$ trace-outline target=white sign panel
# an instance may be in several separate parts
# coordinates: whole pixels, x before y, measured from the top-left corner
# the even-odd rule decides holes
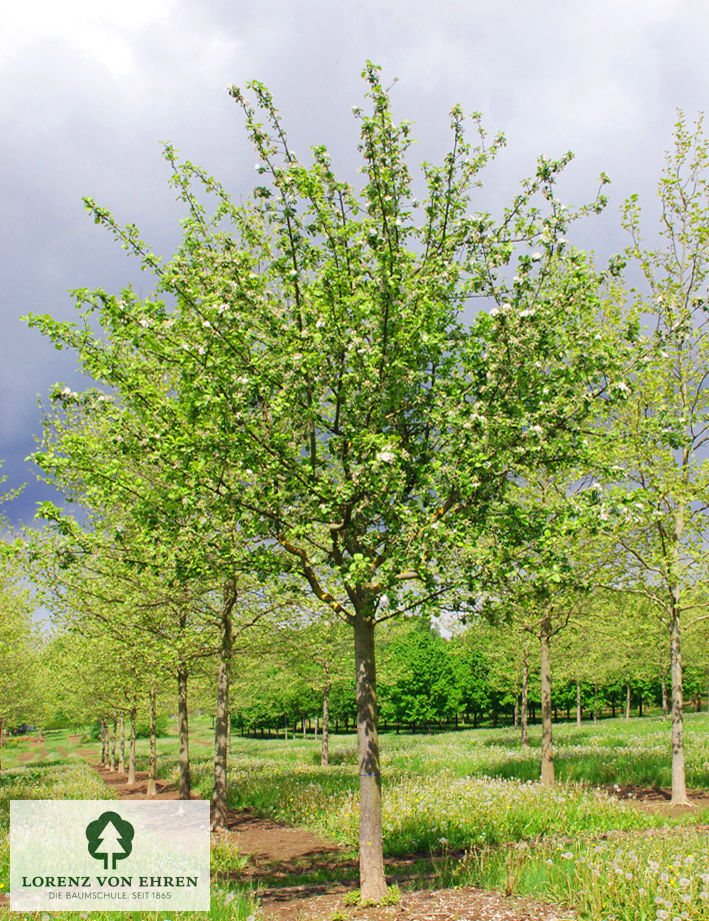
[[[24,800],[10,802],[10,911],[65,911],[208,910],[210,881],[209,805],[207,801],[153,801],[97,800],[79,801]]]

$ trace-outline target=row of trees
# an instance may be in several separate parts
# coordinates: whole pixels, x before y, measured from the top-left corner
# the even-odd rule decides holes
[[[444,727],[510,723],[524,731],[521,742],[526,743],[526,725],[540,714],[541,694],[538,656],[533,659],[527,649],[527,686],[523,694],[525,655],[514,651],[509,627],[480,622],[462,634],[447,641],[420,618],[390,625],[380,634],[378,692],[380,720],[389,728],[418,731]],[[553,718],[596,719],[603,715],[641,715],[651,707],[659,707],[665,717],[669,716],[669,649],[664,641],[663,625],[646,610],[644,614],[616,607],[611,617],[597,605],[585,623],[576,620],[554,646]],[[300,631],[243,650],[233,682],[232,727],[243,733],[292,735],[308,726],[322,737],[323,764],[327,763],[328,730],[334,721],[336,731],[349,731],[356,711],[355,694],[348,657],[343,654],[346,636],[319,661],[310,651],[326,649]],[[696,710],[709,703],[706,631],[696,631],[690,638],[682,683],[686,702]],[[588,644],[589,620],[596,631],[592,650]],[[622,628],[633,625],[632,635]]]
[[[261,181],[249,202],[236,206],[218,182],[165,147],[173,186],[187,209],[182,245],[169,261],[159,260],[132,225],[121,226],[106,209],[87,199],[89,212],[158,279],[155,295],[77,290],[78,324],[30,318],[60,348],[72,348],[97,387],[80,394],[57,386],[35,462],[69,499],[82,503],[81,518],[45,504],[54,532],[29,541],[35,572],[67,630],[107,653],[93,656],[100,683],[125,696],[150,694],[151,675],[170,675],[177,687],[181,751],[181,795],[189,795],[188,677],[217,660],[214,824],[225,820],[229,677],[245,638],[319,629],[308,645],[313,659],[328,647],[336,622],[347,624],[354,661],[360,785],[360,880],[363,900],[384,895],[375,636],[377,625],[403,615],[441,615],[466,620],[473,631],[482,618],[507,625],[502,647],[527,675],[530,655],[540,654],[543,780],[553,782],[551,650],[572,622],[582,622],[592,650],[601,634],[588,610],[592,589],[636,594],[665,622],[670,654],[674,802],[684,801],[681,626],[688,616],[701,622],[706,568],[706,414],[707,145],[700,128],[680,120],[661,185],[662,223],[658,246],[642,245],[638,204],[631,199],[624,214],[632,245],[603,272],[567,241],[575,219],[603,208],[603,195],[573,212],[560,204],[555,185],[569,158],[544,159],[499,217],[475,209],[474,195],[484,169],[503,147],[503,138],[488,139],[476,115],[477,144],[467,141],[463,112],[451,110],[451,147],[439,166],[425,164],[415,179],[409,169],[410,126],[395,121],[376,66],[366,66],[368,109],[354,111],[361,124],[361,188],[336,177],[325,147],[313,147],[311,166],[294,155],[267,88],[251,83],[256,109],[239,89],[231,88],[256,151]],[[622,281],[626,262],[645,277],[642,292]]]

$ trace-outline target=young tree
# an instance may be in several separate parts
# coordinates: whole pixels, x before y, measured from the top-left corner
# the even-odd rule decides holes
[[[658,188],[661,209],[659,239],[655,247],[646,247],[641,238],[641,214],[636,195],[627,200],[623,223],[632,236],[627,258],[642,271],[648,294],[637,293],[634,309],[647,318],[643,363],[634,376],[615,424],[614,467],[607,474],[623,484],[629,516],[618,538],[625,574],[619,583],[643,594],[653,603],[669,634],[672,694],[672,804],[687,803],[684,757],[681,635],[683,626],[709,615],[696,612],[706,606],[687,594],[693,586],[707,583],[709,558],[706,537],[709,484],[709,463],[706,458],[706,445],[709,438],[709,389],[706,384],[709,347],[706,288],[709,277],[709,143],[703,133],[702,120],[690,127],[681,112]]]
[[[404,612],[425,609],[450,587],[437,559],[458,522],[467,522],[466,540],[476,540],[492,499],[518,464],[545,462],[547,436],[554,432],[555,456],[573,450],[590,403],[605,387],[610,342],[594,328],[599,278],[563,238],[572,216],[555,198],[555,181],[567,160],[543,160],[499,220],[469,210],[479,173],[503,143],[469,145],[460,108],[451,111],[452,145],[441,166],[424,165],[425,202],[416,200],[407,160],[411,138],[408,123],[396,123],[376,66],[365,68],[371,114],[360,110],[363,187],[360,192],[335,176],[325,147],[313,147],[313,166],[307,167],[294,155],[266,87],[250,84],[266,126],[238,88],[229,91],[243,109],[265,183],[255,188],[253,202],[237,208],[217,182],[166,148],[175,187],[189,209],[184,242],[173,259],[163,265],[131,226],[121,229],[109,212],[88,200],[95,221],[104,224],[159,277],[159,292],[177,301],[174,310],[157,297],[139,301],[130,289],[113,298],[104,292],[77,292],[83,314],[97,313],[106,338],[43,318],[37,321],[57,342],[79,348],[87,370],[121,391],[148,427],[142,438],[152,457],[167,450],[174,480],[192,487],[188,504],[218,497],[218,519],[235,518],[242,533],[287,556],[313,595],[353,628],[356,673],[360,788],[360,879],[363,899],[378,901],[384,893],[374,636],[377,623]],[[476,296],[496,306],[466,327],[461,309]],[[201,190],[217,196],[213,216],[201,205]],[[167,399],[170,404],[161,414],[140,407]],[[159,395],[148,385],[150,374],[167,383]]]

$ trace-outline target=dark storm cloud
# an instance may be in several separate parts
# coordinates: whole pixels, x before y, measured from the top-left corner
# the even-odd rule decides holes
[[[449,106],[459,101],[467,111],[481,110],[490,131],[505,130],[509,143],[481,198],[489,208],[503,205],[541,152],[555,157],[571,147],[578,155],[561,187],[564,197],[576,203],[593,197],[597,173],[604,169],[614,178],[609,213],[581,228],[582,242],[605,256],[624,245],[617,218],[617,204],[632,190],[651,195],[678,105],[692,115],[706,104],[709,80],[703,64],[709,17],[704,3],[654,0],[616,2],[462,3],[451,0],[384,0],[333,4],[324,0],[180,3],[169,0],[129,0],[113,5],[67,0],[63,3],[28,3],[0,15],[0,148],[2,152],[2,299],[0,453],[12,486],[34,477],[23,462],[41,425],[35,395],[46,395],[54,381],[79,382],[74,357],[58,351],[17,319],[30,311],[72,317],[71,287],[101,285],[112,291],[131,281],[145,293],[151,286],[105,232],[95,227],[82,210],[81,195],[91,195],[125,221],[135,221],[157,251],[168,253],[178,240],[178,213],[158,142],[171,139],[184,154],[220,178],[238,196],[247,193],[254,180],[254,157],[244,138],[237,108],[224,91],[224,85],[259,78],[272,89],[297,151],[304,157],[311,143],[327,143],[339,168],[355,178],[357,130],[350,108],[362,102],[361,68],[367,57],[383,64],[387,84],[397,77],[394,98],[398,116],[415,121],[416,159],[439,158],[446,148]],[[25,497],[7,508],[11,518],[29,520],[40,493],[30,484]]]

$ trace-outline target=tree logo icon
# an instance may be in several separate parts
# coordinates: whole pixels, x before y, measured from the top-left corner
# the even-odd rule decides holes
[[[132,850],[132,843],[134,835],[134,828],[131,823],[123,819],[116,812],[107,811],[86,827],[86,836],[88,840],[88,850],[92,857],[98,860],[103,860],[104,869],[116,869],[116,861],[124,859],[129,856]]]

